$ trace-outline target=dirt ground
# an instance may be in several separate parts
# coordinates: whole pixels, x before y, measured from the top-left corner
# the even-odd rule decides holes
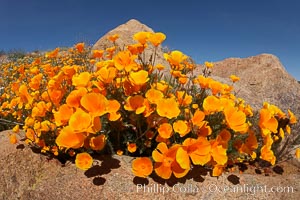
[[[131,171],[131,164],[132,158],[127,156],[102,156],[96,157],[94,165],[91,169],[84,171],[77,169],[73,163],[67,162],[64,166],[56,159],[50,159],[40,154],[35,153],[29,148],[23,144],[15,145],[8,144],[7,132],[0,132],[0,199],[6,200],[11,199],[41,199],[45,200],[60,199],[148,199],[154,200],[157,199],[223,199],[288,199],[295,200],[300,198],[300,167],[290,162],[284,162],[280,163],[274,167],[265,167],[260,163],[255,163],[251,165],[240,165],[218,177],[214,177],[210,176],[210,171],[202,167],[197,167],[193,168],[186,178],[178,179],[172,178],[166,182],[153,174],[147,179],[138,178],[134,176]]]

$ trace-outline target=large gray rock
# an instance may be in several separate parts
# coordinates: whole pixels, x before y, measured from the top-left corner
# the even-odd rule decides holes
[[[260,108],[265,101],[276,105],[285,111],[290,108],[294,113],[300,114],[300,84],[289,74],[276,56],[269,54],[263,54],[246,58],[230,58],[214,63],[213,71],[212,74],[225,80],[230,81],[229,76],[233,74],[241,78],[241,80],[235,83],[234,86],[238,96],[243,98],[251,105],[255,108]]]
[[[46,157],[40,154],[34,153],[28,146],[20,144],[18,146],[9,144],[8,137],[9,131],[0,132],[0,200],[16,200],[14,199],[26,200],[32,199],[39,200],[47,200],[60,199],[64,200],[81,199],[158,199],[206,199],[210,200],[233,199],[286,199],[297,200],[300,194],[299,190],[300,186],[299,180],[300,176],[297,168],[291,165],[280,164],[284,171],[282,175],[278,175],[271,171],[267,177],[263,174],[255,174],[253,168],[249,168],[248,172],[242,174],[226,172],[218,178],[210,176],[208,171],[201,167],[194,168],[186,178],[177,180],[172,178],[166,182],[153,175],[150,179],[135,178],[131,171],[131,162],[133,158],[126,156],[99,156],[94,158],[96,162],[92,168],[87,171],[78,170],[73,163],[68,162],[63,166],[55,159],[50,160]],[[270,192],[271,187],[278,187],[285,187],[285,192]],[[257,186],[265,187],[266,191],[258,188],[254,191]]]

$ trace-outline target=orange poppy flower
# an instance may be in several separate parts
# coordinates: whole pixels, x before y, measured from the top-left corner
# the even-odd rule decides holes
[[[256,154],[255,150],[258,148],[258,144],[257,139],[255,135],[254,131],[250,130],[249,135],[246,140],[245,143],[240,145],[240,147],[238,147],[239,152],[241,153],[245,153],[251,156],[252,159],[255,159],[256,158]]]
[[[14,126],[15,127],[11,130],[15,133],[19,133],[20,129],[20,127],[21,126],[18,125]]]
[[[83,72],[78,75],[74,75],[72,78],[72,85],[74,85],[76,87],[87,87],[89,83],[91,78],[91,74],[88,72]]]
[[[146,106],[144,104],[145,98],[144,100],[143,96],[139,95],[134,95],[136,96],[129,96],[126,100],[126,104],[124,105],[124,109],[130,111],[135,111],[136,114],[140,114],[144,112],[146,108]]]
[[[273,165],[275,164],[276,160],[276,158],[273,151],[271,150],[271,146],[267,145],[264,145],[261,149],[261,153],[260,158],[271,163]]]
[[[182,144],[184,149],[188,152],[187,153],[192,161],[194,165],[204,165],[210,161],[211,159],[210,150],[211,152],[211,145],[209,141],[204,137],[198,137],[198,139],[190,138],[186,138]]]
[[[85,44],[83,43],[77,43],[75,46],[75,47],[79,53],[82,53],[84,49]]]
[[[288,125],[286,125],[286,130],[288,134],[291,134],[291,127]]]
[[[117,156],[118,154],[119,156],[123,155],[123,151],[121,150],[117,150],[116,154],[117,152]]]
[[[93,137],[90,138],[89,145],[92,149],[98,151],[102,150],[105,146],[106,142],[106,136],[104,134],[100,134],[100,135]]]
[[[177,151],[180,146],[181,145],[173,145],[169,150],[166,144],[162,142],[158,144],[156,149],[152,152],[152,157],[155,162],[154,167],[154,169],[157,175],[164,179],[168,179],[171,177],[172,173],[178,178],[182,178],[183,177],[188,173],[189,169],[184,169],[180,166],[176,160],[176,155]]]
[[[164,143],[168,145],[170,144],[170,140],[165,138],[163,138],[158,134],[155,139],[156,142],[159,143],[163,142]]]
[[[177,91],[176,94],[176,96],[180,105],[183,106],[187,106],[191,104],[192,102],[192,96],[187,94],[185,91]]]
[[[33,99],[28,92],[27,86],[25,85],[21,85],[19,88],[19,95],[24,103],[28,103],[32,102]]]
[[[159,33],[152,33],[150,34],[148,39],[149,41],[150,42],[156,47],[160,45],[166,38],[166,35],[162,33],[158,32]]]
[[[45,57],[48,58],[53,58],[57,57],[58,53],[60,49],[58,48],[56,48],[56,49],[50,52],[46,53]]]
[[[77,167],[82,170],[87,170],[92,167],[93,162],[93,158],[90,156],[91,155],[85,152],[82,153],[78,153],[76,156],[75,163],[76,167]]]
[[[194,125],[200,127],[202,127],[204,125],[205,121],[203,121],[205,118],[205,113],[198,109],[197,109],[194,114],[191,120],[193,124]]]
[[[60,106],[58,111],[53,111],[54,115],[54,119],[57,126],[64,125],[67,123],[73,113],[74,112],[72,107],[70,107],[66,104],[64,104]]]
[[[29,85],[32,90],[38,90],[40,86],[43,76],[43,73],[42,75],[41,73],[36,75],[32,78],[31,79]]]
[[[92,53],[92,57],[95,58],[102,58],[103,56],[104,50],[93,50]]]
[[[187,59],[188,57],[181,52],[176,50],[177,51],[173,51],[169,54],[164,53],[166,54],[164,54],[164,58],[169,62],[172,68],[179,69],[180,71],[180,65],[183,61]]]
[[[109,38],[107,39],[114,43],[119,37],[119,35],[117,34],[112,34],[114,35],[110,35],[106,38]]]
[[[84,108],[91,114],[94,116],[102,116],[107,113],[107,110],[106,110],[109,103],[105,96],[99,93],[94,93],[94,92],[92,93],[88,93],[83,96],[80,101],[80,103],[82,106]]]
[[[53,90],[49,90],[48,93],[51,100],[54,105],[59,106],[64,94],[62,90],[55,89]]]
[[[124,90],[125,95],[128,96],[132,95],[136,93],[140,93],[141,89],[141,86],[136,85],[132,85],[132,83],[127,79],[123,80],[121,81],[123,81],[122,84],[123,82],[122,86]]]
[[[227,149],[229,140],[231,139],[231,134],[228,130],[224,129],[217,135],[216,141],[220,144],[226,149]]]
[[[60,132],[56,139],[56,143],[59,147],[72,148],[76,149],[82,147],[84,143],[84,141],[86,137],[87,136],[82,133],[78,132],[74,132],[72,128],[68,126],[65,126]]]
[[[35,141],[36,137],[35,131],[33,129],[29,128],[30,129],[27,129],[25,134],[26,138],[26,142],[29,143],[31,143]]]
[[[104,83],[111,83],[113,81],[117,74],[117,69],[113,67],[104,67],[100,68],[97,72],[97,74],[99,74],[98,78]]]
[[[9,140],[11,144],[16,144],[18,142],[15,132],[13,135],[12,133],[9,137]]]
[[[139,43],[136,44],[128,45],[127,48],[130,52],[131,54],[136,55],[141,54],[144,50],[146,47],[146,45],[143,45]]]
[[[158,64],[154,67],[160,71],[166,68],[165,67],[165,66],[161,64]]]
[[[75,113],[74,112],[70,118],[69,123],[70,128],[75,131],[78,132],[85,132],[89,130],[89,129],[92,125],[92,118],[90,114],[86,112],[79,108],[78,108]]]
[[[121,106],[119,102],[116,100],[108,100],[108,102],[107,109],[106,109],[109,114],[109,120],[111,121],[115,121],[121,117],[122,116],[118,113],[117,113]]]
[[[66,99],[66,103],[68,106],[76,108],[80,106],[80,101],[82,96],[84,96],[87,92],[86,88],[79,88],[78,90],[74,90],[70,92]]]
[[[168,117],[166,118],[171,119],[178,116],[180,113],[180,111],[178,103],[175,99],[176,98],[163,98],[157,102],[157,106],[156,110],[159,115],[163,117]]]
[[[127,146],[127,150],[131,153],[132,153],[136,152],[137,148],[137,145],[134,143],[128,143]]]
[[[138,157],[140,158],[136,158],[132,163],[132,171],[134,175],[140,177],[145,178],[151,174],[153,170],[153,168],[152,161],[147,157]]]
[[[217,81],[211,80],[209,83],[209,87],[211,90],[213,95],[217,95],[218,93],[222,93],[223,89],[224,89],[223,84]]]
[[[295,155],[297,159],[300,159],[300,148],[297,148],[295,151]]]
[[[203,108],[206,114],[210,114],[216,112],[222,111],[223,109],[222,105],[220,101],[221,100],[214,96],[209,96],[205,98],[203,102]]]
[[[210,77],[204,77],[203,75],[199,75],[194,81],[199,84],[201,88],[205,89],[209,87],[209,85],[212,80]]]
[[[47,109],[46,103],[43,101],[39,101],[41,102],[38,102],[36,106],[32,109],[32,117],[44,117],[46,115]]]
[[[211,135],[212,131],[211,127],[209,126],[207,121],[204,121],[204,123],[202,127],[197,130],[197,133],[198,137],[203,136],[201,137],[206,137],[210,135]]]
[[[255,132],[251,130],[250,129],[249,135],[245,142],[245,144],[250,150],[254,150],[258,148],[258,144],[257,139],[255,135]]]
[[[261,127],[262,135],[265,136],[271,133],[271,132],[276,133],[277,133],[278,123],[277,119],[274,117],[273,117],[271,113],[268,109],[264,108],[260,110],[260,114],[259,125],[260,129]]]
[[[284,131],[281,127],[279,130],[279,135],[283,140],[285,136],[284,134]]]
[[[289,110],[291,109],[288,109],[288,110],[288,114],[290,119],[289,123],[292,124],[293,124],[297,123],[297,119],[293,112]]]
[[[222,165],[215,165],[212,172],[212,176],[220,176],[222,173],[224,169],[224,166]]]
[[[148,72],[144,70],[140,70],[136,72],[131,72],[129,75],[129,80],[133,85],[137,85],[140,86],[144,84],[149,80],[148,76]]]
[[[43,131],[47,132],[51,130],[52,126],[51,128],[51,122],[47,120],[43,121],[42,121],[40,125],[40,130]]]
[[[125,68],[126,72],[130,72],[133,69],[137,69],[137,62],[136,64],[135,59],[138,57],[135,55],[133,55],[129,52],[131,51],[119,51],[116,56],[115,55],[113,59],[114,61],[115,67],[120,71],[124,70]]]
[[[138,32],[137,34],[136,32],[133,36],[133,39],[139,42],[140,44],[145,45],[147,41],[150,34],[149,32]]]
[[[215,162],[217,162],[217,164],[222,165],[226,164],[226,163],[228,159],[226,150],[223,146],[218,143],[218,141],[211,141],[211,155]]]
[[[188,82],[188,78],[185,74],[185,76],[179,77],[178,80],[179,83],[184,85],[185,84]]]
[[[238,110],[234,107],[228,107],[224,109],[224,113],[225,117],[228,127],[235,131],[235,132],[246,133],[248,130],[249,126],[247,122],[246,121],[246,116],[244,112]]]
[[[183,137],[190,132],[190,128],[187,121],[183,120],[178,120],[173,123],[173,128],[175,132],[179,133],[180,137]]]
[[[162,92],[158,90],[151,88],[153,89],[149,89],[146,93],[145,96],[148,100],[149,102],[153,104],[157,104],[159,100],[161,100],[164,96]]]
[[[164,81],[161,81],[153,84],[157,90],[162,91],[160,92],[166,93],[168,89],[169,89],[173,88]]]
[[[62,68],[61,69],[62,72],[67,76],[69,77],[67,78],[72,78],[72,77],[76,72],[78,70],[78,66],[74,65],[71,66],[67,65]]]
[[[179,147],[176,153],[176,161],[182,169],[190,169],[191,165],[190,160],[188,153],[183,147]]]
[[[267,103],[269,102],[264,102],[263,105],[263,109],[265,109],[269,110],[272,115],[279,115],[281,116],[277,116],[280,118],[285,117],[285,113],[283,113],[277,106]]]
[[[163,123],[159,126],[158,131],[159,135],[163,138],[167,139],[171,137],[173,132],[173,128],[172,128],[171,124],[167,123]]]
[[[107,59],[112,59],[113,56],[115,52],[116,48],[116,46],[114,46],[112,47],[106,48],[105,50],[108,54],[106,56]]]
[[[212,68],[213,67],[213,63],[211,62],[207,62],[206,60],[205,65],[207,68]]]
[[[240,78],[235,75],[230,75],[230,78],[232,81],[234,83],[240,80]]]

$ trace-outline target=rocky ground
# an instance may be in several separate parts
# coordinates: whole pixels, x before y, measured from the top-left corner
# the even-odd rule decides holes
[[[173,179],[165,181],[155,176],[145,179],[135,177],[131,172],[131,157],[123,156],[104,156],[96,158],[95,165],[87,171],[82,171],[76,168],[74,164],[69,162],[63,165],[56,159],[50,159],[38,153],[34,153],[29,147],[21,143],[17,145],[11,145],[7,138],[8,131],[0,132],[0,169],[1,173],[0,180],[0,199],[6,200],[13,199],[41,199],[45,200],[60,199],[179,199],[270,199],[299,199],[300,193],[300,168],[289,162],[284,162],[279,164],[274,168],[257,168],[253,165],[243,166],[232,172],[227,172],[218,178],[210,176],[210,172],[204,168],[194,168],[189,174],[187,178],[177,180]],[[240,170],[245,170],[241,174]]]

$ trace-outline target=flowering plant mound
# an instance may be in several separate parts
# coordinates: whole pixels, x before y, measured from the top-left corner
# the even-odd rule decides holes
[[[10,135],[10,143],[17,143],[17,135],[21,127],[25,132],[25,142],[38,148],[48,155],[73,157],[78,168],[88,170],[93,164],[93,154],[107,153],[106,148],[119,155],[126,154],[137,158],[132,163],[132,172],[138,177],[146,177],[154,172],[163,179],[168,179],[173,175],[178,178],[184,177],[194,165],[204,165],[211,168],[213,176],[219,176],[227,166],[238,162],[254,160],[260,158],[274,165],[277,159],[272,149],[273,143],[280,142],[291,130],[290,126],[296,123],[297,119],[289,109],[287,115],[274,105],[265,102],[259,113],[259,119],[256,120],[251,107],[243,99],[235,97],[232,86],[240,78],[234,75],[230,76],[232,84],[223,84],[209,77],[213,69],[213,63],[205,62],[201,75],[194,75],[196,66],[188,56],[179,51],[173,51],[164,54],[168,67],[156,62],[156,50],[167,37],[162,33],[138,32],[133,37],[136,42],[123,48],[116,46],[117,35],[108,36],[112,46],[106,49],[90,51],[83,43],[79,43],[66,51],[62,51],[58,48],[41,56],[29,57],[2,65],[0,76],[6,78],[1,81],[0,113],[2,117],[13,117],[17,124]],[[145,51],[151,44],[154,50],[148,61],[145,57]]]

